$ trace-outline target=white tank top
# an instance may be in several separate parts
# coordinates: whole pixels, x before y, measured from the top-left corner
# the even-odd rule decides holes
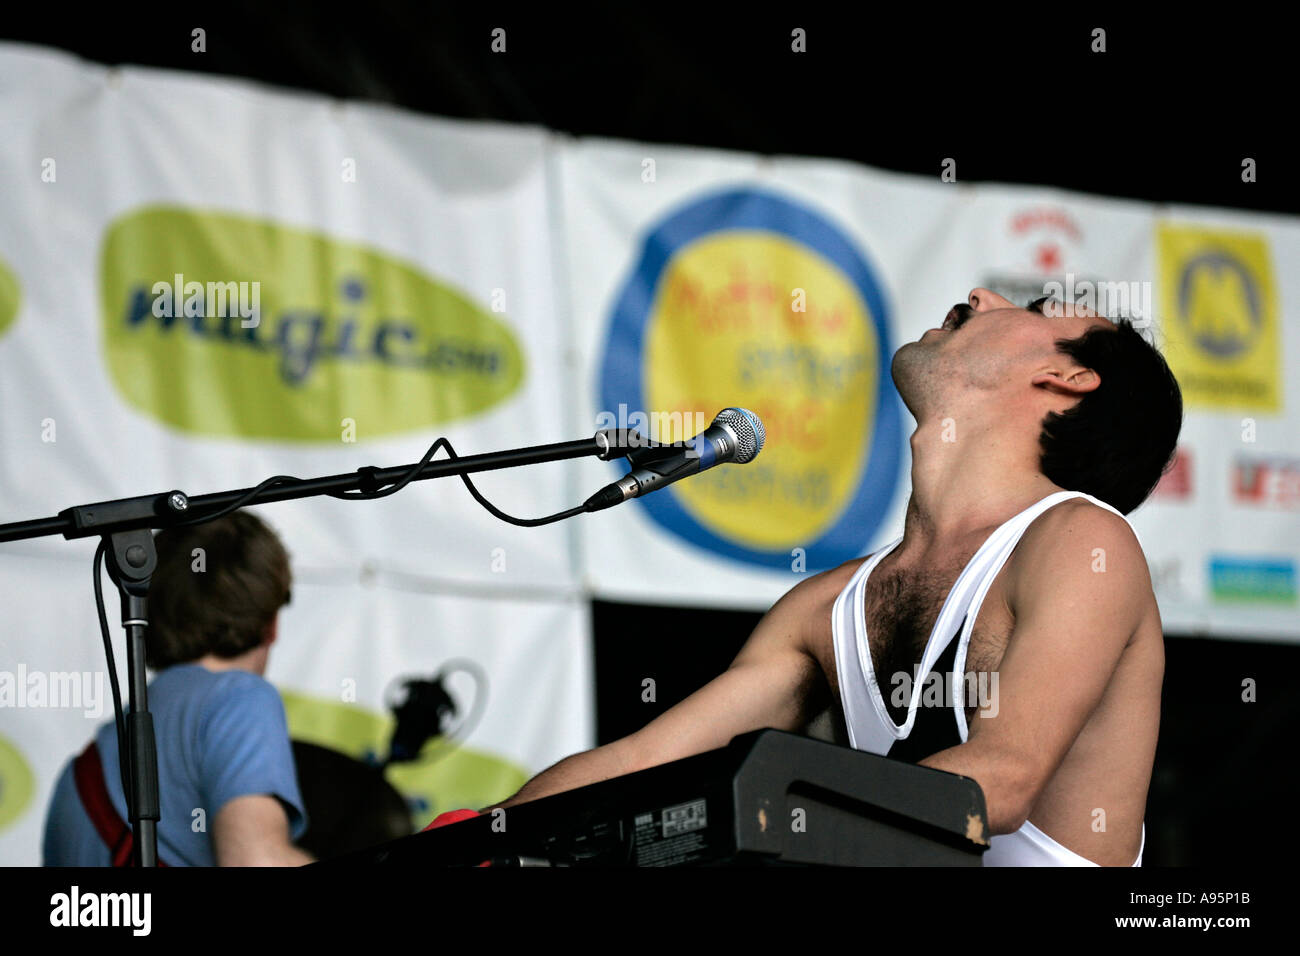
[[[913,728],[926,679],[960,627],[960,638],[951,672],[952,687],[961,688],[969,642],[983,599],[1025,530],[1044,511],[1069,498],[1082,497],[1119,515],[1120,511],[1092,496],[1075,490],[1053,493],[1005,522],[991,534],[959,575],[939,613],[922,658],[917,680],[913,682],[906,720],[902,726],[896,725],[888,712],[873,668],[865,621],[865,587],[872,568],[902,541],[901,536],[865,560],[836,600],[832,613],[832,633],[841,700],[852,747],[885,756],[896,741],[907,739]],[[1027,820],[1015,833],[993,836],[984,857],[985,866],[1094,866],[1098,865],[1062,846]],[[964,693],[953,693],[952,706],[961,743],[968,739]],[[1134,866],[1140,866],[1145,842],[1145,827],[1143,823],[1141,845]]]

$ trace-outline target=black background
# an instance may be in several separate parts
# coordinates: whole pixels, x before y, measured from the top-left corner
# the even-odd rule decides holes
[[[1041,184],[1144,200],[1300,213],[1291,145],[1295,86],[1288,30],[1254,9],[1245,25],[1226,15],[1139,21],[1130,13],[1044,14],[1017,19],[919,8],[912,14],[872,5],[851,19],[799,5],[768,13],[709,17],[690,7],[625,5],[579,14],[468,10],[380,1],[356,5],[284,7],[234,1],[213,12],[84,14],[0,26],[0,36],[71,50],[90,59],[244,77],[333,96],[384,102],[431,114],[539,125],[571,133],[782,154],[839,157],[889,169],[935,177],[944,158],[954,158],[959,180]],[[1278,856],[1294,839],[1282,790],[1293,782],[1300,646],[1169,636],[1161,737],[1147,815],[1146,864],[1237,864]],[[603,743],[635,729],[725,669],[759,615],[596,602],[594,609],[599,738]],[[1089,52],[1093,27],[1106,28],[1108,53]],[[806,54],[790,52],[790,30],[807,30]],[[507,53],[490,52],[490,31],[507,30]],[[1240,182],[1244,157],[1258,162],[1258,183]],[[207,30],[207,52],[190,52],[192,28]],[[1241,681],[1258,681],[1259,702],[1242,703]],[[658,702],[641,702],[641,680],[656,679]]]

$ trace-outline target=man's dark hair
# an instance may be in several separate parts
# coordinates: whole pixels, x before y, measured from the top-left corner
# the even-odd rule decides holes
[[[1127,319],[1120,319],[1109,328],[1096,326],[1077,339],[1057,339],[1056,349],[1098,374],[1101,384],[1064,413],[1049,412],[1042,423],[1040,469],[1052,482],[1065,489],[1085,492],[1109,504],[1126,516],[1147,498],[1173,460],[1182,421],[1182,401],[1179,387],[1163,356]]]
[[[266,639],[265,630],[290,597],[291,575],[288,556],[277,535],[260,520],[243,510],[204,524],[162,530],[154,537],[159,561],[150,586],[146,654],[147,664],[155,670],[193,661],[210,654],[230,659],[258,646]]]

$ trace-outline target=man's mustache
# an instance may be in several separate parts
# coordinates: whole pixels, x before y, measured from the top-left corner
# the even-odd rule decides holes
[[[975,310],[967,303],[959,303],[954,305],[946,317],[942,327],[951,331],[960,328],[970,317]]]

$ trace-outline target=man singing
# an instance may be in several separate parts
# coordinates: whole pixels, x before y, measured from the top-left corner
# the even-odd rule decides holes
[[[727,671],[633,735],[558,762],[500,805],[505,807],[724,746],[737,734],[768,726],[797,732],[825,709],[854,747],[974,778],[985,793],[991,834],[985,865],[1140,865],[1144,840],[1144,810],[1157,739],[1164,656],[1161,624],[1142,547],[1125,517],[1148,496],[1173,456],[1182,418],[1181,395],[1164,359],[1130,324],[1044,298],[1023,308],[979,287],[941,323],[895,353],[893,380],[918,426],[911,437],[912,487],[902,536],[877,552],[806,580],[787,593],[764,617]],[[922,687],[932,674],[959,689],[938,707],[922,702]],[[976,700],[965,689],[984,689]]]

